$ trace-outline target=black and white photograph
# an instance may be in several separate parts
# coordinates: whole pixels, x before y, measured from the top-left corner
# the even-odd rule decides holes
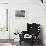
[[[46,46],[46,0],[0,0],[0,46]]]

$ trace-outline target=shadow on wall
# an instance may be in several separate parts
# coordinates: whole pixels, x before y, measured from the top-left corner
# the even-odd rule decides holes
[[[43,27],[44,26],[40,25],[40,38],[42,41],[42,45],[45,46],[44,43],[43,31]]]

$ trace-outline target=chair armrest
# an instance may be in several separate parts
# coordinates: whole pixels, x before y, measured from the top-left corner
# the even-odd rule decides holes
[[[23,41],[24,37],[24,35],[20,34],[19,33],[20,41]]]
[[[22,31],[23,36],[24,35],[28,33],[27,31]]]
[[[27,34],[27,31],[22,31],[20,35],[19,33],[20,41],[23,41],[24,39],[24,35]]]

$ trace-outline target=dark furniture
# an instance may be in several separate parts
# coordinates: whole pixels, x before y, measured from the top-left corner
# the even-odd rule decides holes
[[[43,3],[43,0],[40,1]]]
[[[34,43],[38,43],[39,44],[40,39],[39,38],[40,28],[40,24],[33,23],[31,24],[27,23],[27,31],[22,31],[20,35],[19,34],[20,38],[20,45],[22,41],[28,42],[29,43],[30,41],[31,45],[32,46],[33,44]],[[25,40],[24,36],[26,34],[28,34],[32,36],[29,40],[27,37]]]

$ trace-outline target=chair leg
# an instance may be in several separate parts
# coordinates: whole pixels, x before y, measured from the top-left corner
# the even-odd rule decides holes
[[[20,44],[21,46],[21,42],[20,40]]]

